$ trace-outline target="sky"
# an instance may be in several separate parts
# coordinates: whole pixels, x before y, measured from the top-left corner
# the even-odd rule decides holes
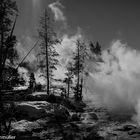
[[[16,0],[19,8],[19,13],[18,20],[16,28],[16,34],[21,41],[25,36],[32,37],[36,37],[37,35],[38,21],[43,12],[45,8],[48,8],[55,20],[55,26],[59,25],[59,29],[66,28],[60,32],[75,33],[79,29],[81,29],[83,34],[85,35],[88,40],[99,41],[103,48],[107,48],[112,40],[116,40],[118,39],[127,44],[135,49],[139,49],[140,39],[140,0],[61,0],[57,1],[51,0]]]

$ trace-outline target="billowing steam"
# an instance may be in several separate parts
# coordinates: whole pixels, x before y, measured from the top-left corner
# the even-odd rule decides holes
[[[60,9],[65,7],[58,1],[55,2],[50,4],[49,5],[50,10],[51,9],[54,14],[54,17],[56,21],[66,21],[66,17],[64,15],[63,11]]]
[[[33,37],[27,36],[22,36],[22,37],[17,43],[16,48],[20,58],[18,59],[22,60],[27,54],[33,46],[35,42],[35,39],[31,38]],[[33,51],[32,49],[32,51],[28,56],[25,61],[27,61],[32,62],[36,60],[36,56],[35,52],[37,52],[38,46],[36,48],[35,47]]]
[[[61,10],[64,8],[66,8],[59,2],[61,1],[58,1],[54,2],[48,5],[48,6],[51,10],[54,15],[54,20],[62,23],[63,24],[63,28],[67,28],[67,20],[66,16],[65,16],[63,11]]]
[[[140,121],[140,52],[137,51],[129,48],[126,44],[122,44],[119,40],[114,42],[113,42],[111,46],[108,50],[104,50],[101,57],[105,61],[103,62],[98,62],[98,64],[95,69],[95,67],[94,62],[89,62],[92,67],[93,68],[89,68],[89,76],[87,80],[86,79],[87,85],[87,87],[88,91],[86,95],[91,99],[94,99],[94,94],[98,95],[100,102],[105,105],[113,112],[117,113],[117,115],[133,115],[133,120]],[[134,115],[135,111],[136,115]]]
[[[72,59],[73,55],[74,50],[75,52],[76,46],[76,42],[78,39],[82,39],[83,37],[80,31],[78,29],[77,32],[74,34],[70,36],[71,35],[65,34],[61,37],[61,44],[58,44],[55,46],[56,50],[60,55],[58,59],[60,64],[60,65],[57,66],[57,70],[54,73],[56,79],[63,79],[65,76],[66,68],[65,70],[67,63],[68,65],[68,62]]]
[[[28,86],[29,85],[28,81],[29,83],[29,75],[28,70],[23,67],[19,67],[18,69],[18,73],[19,73],[22,78],[23,76],[23,80],[24,79],[26,83],[25,82],[25,86]]]

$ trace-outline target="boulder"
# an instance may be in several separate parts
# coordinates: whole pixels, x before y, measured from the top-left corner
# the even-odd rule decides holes
[[[30,122],[26,120],[22,120],[17,122],[12,123],[11,127],[12,126],[11,134],[17,136],[23,136],[28,135],[32,135],[32,128],[28,126],[33,122]]]
[[[118,131],[129,131],[133,130],[137,128],[135,125],[131,124],[126,124],[116,129]]]
[[[46,101],[46,99],[48,95],[42,94],[38,95],[40,94],[36,95],[30,94],[28,95],[26,95],[25,100],[28,101]]]
[[[53,116],[54,114],[54,119],[58,122],[65,121],[69,121],[70,117],[69,111],[64,107],[61,105],[55,104],[54,107]]]
[[[70,115],[68,109],[65,107],[59,104],[53,103],[49,103],[45,101],[30,101],[32,102],[27,102],[19,103],[17,104],[15,118],[18,120],[27,119],[25,120],[32,121],[37,120],[37,119],[49,117],[51,120],[52,118],[59,121],[65,121],[70,119]]]
[[[60,104],[71,110],[73,110],[77,112],[82,112],[84,111],[84,107],[87,105],[83,102],[81,101],[78,102],[72,101],[66,98],[64,98],[60,96],[52,95],[54,94],[48,95],[45,93],[40,92],[40,93],[37,94],[37,93],[27,95],[25,100],[28,101],[46,101],[50,103],[53,103]]]
[[[99,135],[96,130],[92,130],[85,138],[84,140],[104,140],[104,138]]]
[[[19,120],[25,119],[30,121],[31,119],[31,121],[39,119],[47,116],[47,111],[46,113],[45,109],[42,108],[37,106],[35,103],[31,102],[23,102],[25,103],[21,103],[17,105],[16,110],[15,117],[18,121]]]
[[[41,138],[37,136],[18,136],[14,139],[17,140],[41,140]]]
[[[123,128],[124,131],[129,131],[136,128],[136,126],[128,124],[126,125],[124,125]]]
[[[36,96],[34,96],[31,94],[27,95],[26,94],[25,100],[28,101],[37,101],[37,100]]]
[[[53,95],[53,94],[49,95],[48,95],[46,99],[48,102],[53,103],[60,103],[62,99],[61,98],[61,97]]]
[[[71,120],[72,121],[80,121],[80,115],[75,113],[73,115],[72,113]]]
[[[11,134],[17,136],[31,136],[33,132],[42,132],[40,131],[44,130],[44,126],[42,125],[41,124],[40,120],[35,121],[33,122],[25,120],[21,120],[17,122],[13,122],[11,126],[12,130],[11,128]]]
[[[97,122],[98,118],[99,117],[95,114],[97,113],[92,112],[90,113],[89,114],[91,120],[96,120]]]
[[[74,110],[77,112],[84,112],[84,107],[85,109],[86,105],[83,101],[75,102],[74,101],[70,103],[74,106]]]
[[[130,135],[134,135],[135,134],[140,135],[140,128],[136,128],[131,130],[127,133]]]

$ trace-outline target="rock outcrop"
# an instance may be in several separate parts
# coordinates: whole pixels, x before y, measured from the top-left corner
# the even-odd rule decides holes
[[[47,116],[47,111],[46,113],[45,109],[42,108],[37,105],[36,102],[30,102],[24,103],[26,102],[22,103],[21,103],[17,105],[16,110],[15,118],[18,120],[20,120],[25,119],[30,121],[31,119],[31,121],[39,119]],[[48,105],[46,102],[46,106]]]

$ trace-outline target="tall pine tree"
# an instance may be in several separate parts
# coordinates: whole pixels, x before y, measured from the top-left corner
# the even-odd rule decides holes
[[[59,41],[57,38],[56,34],[53,29],[52,27],[52,23],[49,15],[47,10],[46,9],[43,15],[40,20],[40,27],[38,33],[39,33],[39,37],[41,41],[40,45],[41,47],[40,51],[38,55],[40,58],[39,67],[41,67],[42,71],[46,73],[44,76],[46,77],[47,81],[47,92],[48,96],[50,93],[50,89],[52,84],[53,78],[53,71],[56,70],[56,66],[58,63],[57,57],[60,55],[56,52],[56,50],[54,46],[55,45],[60,42]]]
[[[73,60],[74,62],[73,69],[74,75],[77,77],[75,91],[75,99],[78,100],[82,100],[82,94],[83,82],[84,78],[83,80],[84,72],[84,67],[87,54],[88,56],[86,45],[82,42],[79,40],[77,40],[76,49],[76,53],[75,51]]]

